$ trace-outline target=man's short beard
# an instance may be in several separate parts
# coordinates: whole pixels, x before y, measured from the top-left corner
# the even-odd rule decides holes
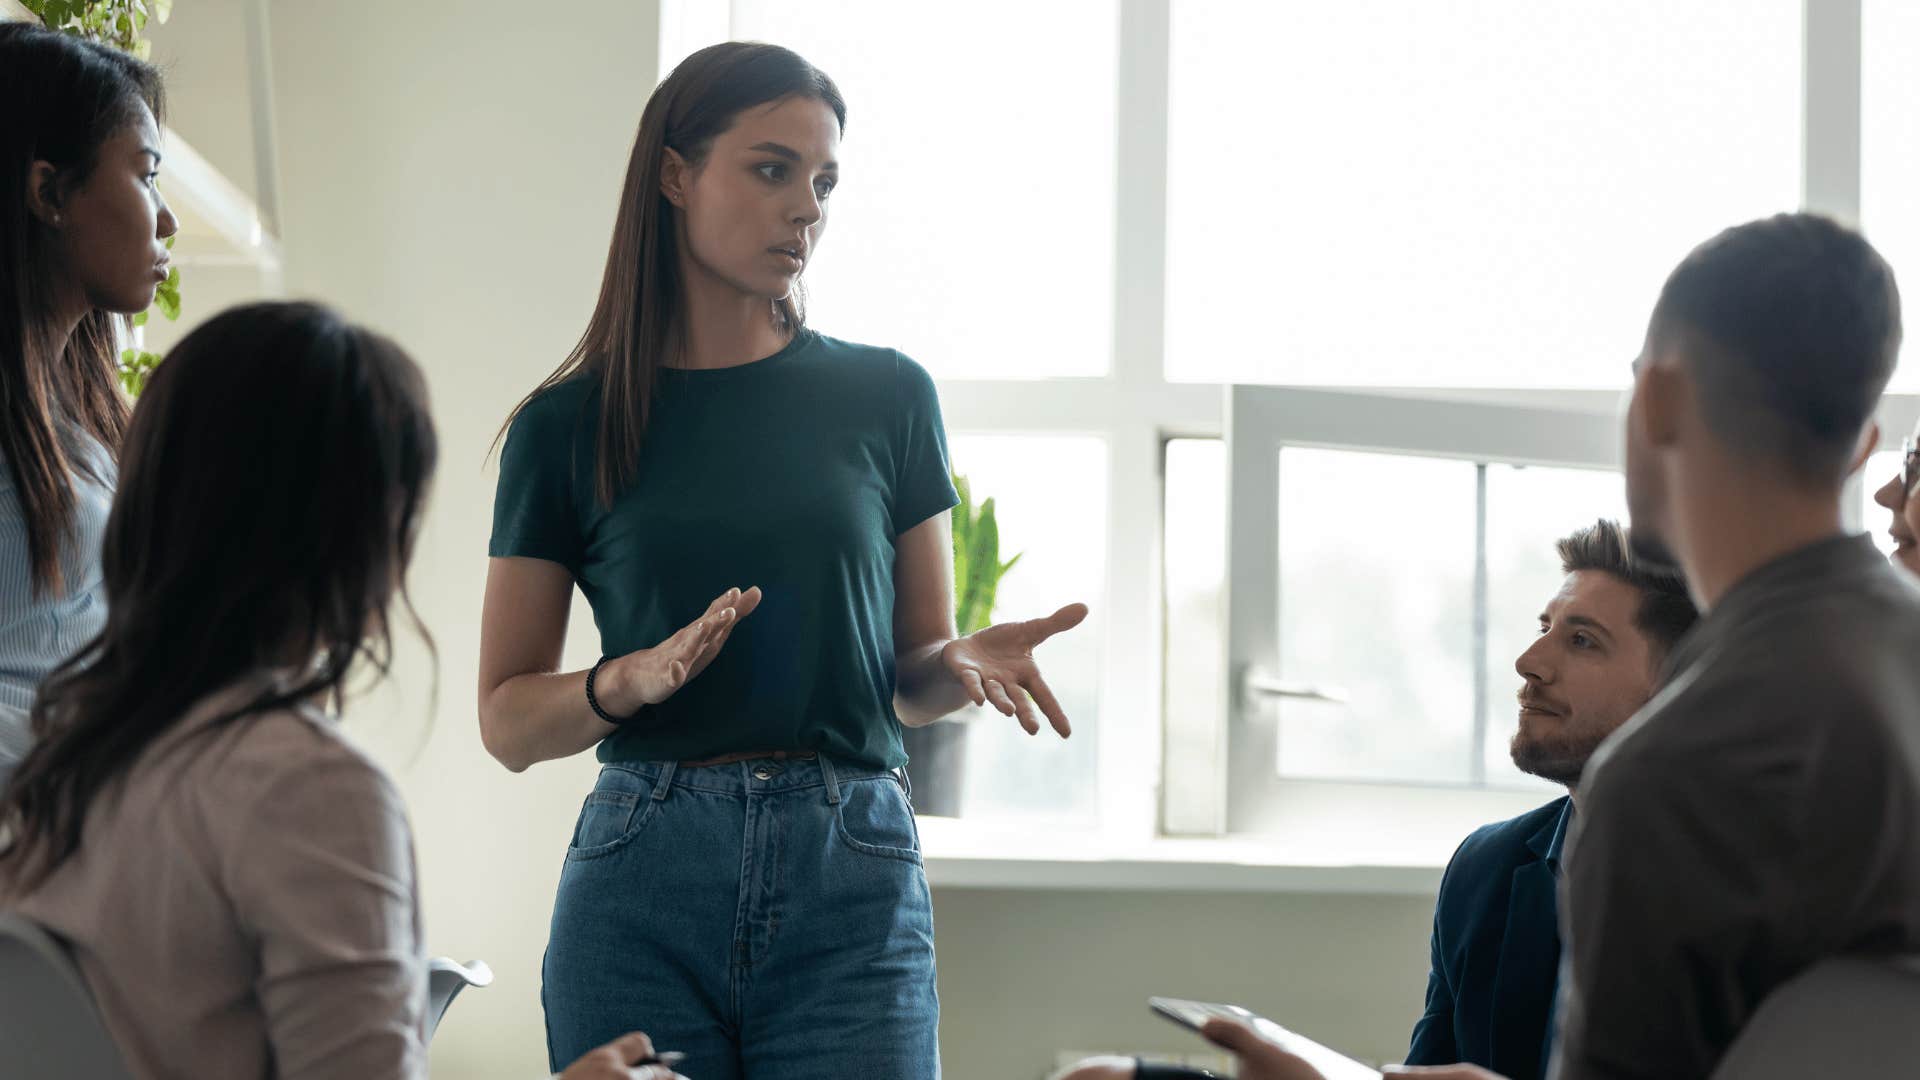
[[[1588,761],[1598,746],[1598,742],[1584,746],[1570,746],[1562,741],[1529,740],[1523,733],[1516,732],[1510,744],[1510,754],[1514,764],[1523,772],[1556,783],[1572,787],[1578,782]]]

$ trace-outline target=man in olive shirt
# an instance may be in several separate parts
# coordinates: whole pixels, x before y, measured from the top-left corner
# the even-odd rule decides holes
[[[1627,421],[1627,489],[1635,546],[1681,566],[1705,618],[1673,655],[1665,688],[1595,755],[1582,782],[1582,811],[1568,844],[1561,910],[1569,953],[1562,977],[1554,1074],[1563,1080],[1707,1076],[1770,991],[1826,956],[1920,949],[1920,595],[1863,537],[1844,534],[1841,488],[1875,445],[1874,409],[1893,369],[1902,329],[1893,272],[1859,235],[1814,215],[1783,215],[1731,229],[1698,248],[1670,275],[1651,319]]]

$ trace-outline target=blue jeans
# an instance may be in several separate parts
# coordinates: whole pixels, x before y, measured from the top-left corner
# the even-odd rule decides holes
[[[645,1030],[659,1049],[686,1052],[680,1071],[693,1080],[805,1080],[867,1076],[892,1080],[937,1080],[939,1073],[931,900],[904,783],[894,772],[819,759],[762,760],[687,769],[668,762],[608,764],[582,808],[561,876],[542,974],[550,1066],[557,1072],[584,1052],[628,1031]]]

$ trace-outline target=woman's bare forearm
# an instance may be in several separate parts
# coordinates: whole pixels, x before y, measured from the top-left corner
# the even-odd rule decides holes
[[[509,678],[482,695],[480,713],[483,741],[489,753],[510,770],[519,773],[537,762],[570,757],[595,746],[617,727],[600,719],[588,704],[585,693],[586,670],[567,673],[528,673]],[[610,663],[604,666],[595,682],[596,697],[609,714],[624,717],[638,711],[641,706]]]
[[[896,657],[896,686],[894,705],[901,722],[908,726],[923,726],[971,704],[972,700],[966,688],[947,668],[941,656],[949,638],[918,646]]]

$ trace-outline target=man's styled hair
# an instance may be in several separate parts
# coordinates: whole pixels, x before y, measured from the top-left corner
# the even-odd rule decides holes
[[[1651,639],[1658,660],[1663,658],[1699,618],[1683,577],[1677,571],[1645,561],[1634,553],[1627,529],[1614,520],[1602,519],[1563,538],[1556,545],[1564,573],[1588,570],[1606,573],[1636,588],[1642,597],[1634,622]]]

